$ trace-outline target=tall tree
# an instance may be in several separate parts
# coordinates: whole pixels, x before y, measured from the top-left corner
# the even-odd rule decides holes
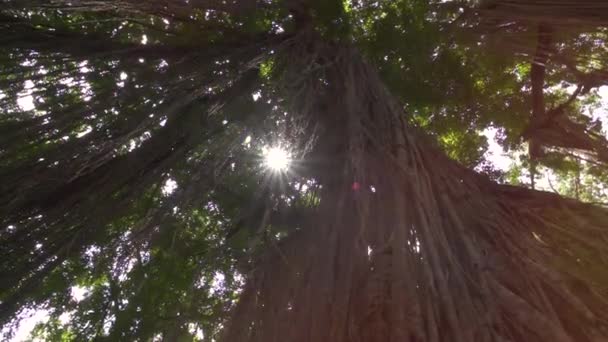
[[[449,3],[408,0],[394,2],[340,1],[51,1],[7,1],[0,12],[2,39],[0,143],[2,186],[0,319],[7,324],[26,307],[50,308],[52,319],[37,332],[48,339],[96,340],[351,341],[600,341],[608,338],[606,255],[607,210],[551,194],[497,183],[471,169],[480,165],[485,145],[477,132],[496,124],[509,133],[510,145],[520,144],[526,121],[542,92],[532,84],[532,102],[515,96],[526,72],[505,76],[498,72],[522,66],[522,55],[497,56],[482,32],[489,24],[520,37],[531,29],[517,20],[536,20],[541,7],[548,23],[570,18],[575,23],[608,10],[601,2],[590,1],[582,11],[562,12],[572,1],[533,2]],[[260,167],[260,148],[286,147],[292,164],[271,170]],[[584,44],[603,39],[603,20],[587,20],[591,28],[570,34]],[[75,285],[88,290],[87,298],[78,303],[70,294]],[[529,73],[534,84],[543,56],[536,55]],[[60,315],[70,313],[71,323],[62,325]]]

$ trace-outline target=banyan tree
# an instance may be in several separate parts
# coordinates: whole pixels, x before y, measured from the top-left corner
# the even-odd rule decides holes
[[[47,320],[33,331],[43,340],[148,341],[457,341],[525,341],[593,342],[608,341],[608,211],[605,206],[579,201],[580,173],[585,172],[601,189],[605,177],[608,146],[600,123],[584,113],[607,80],[608,5],[599,0],[462,1],[184,0],[143,1],[127,0],[8,0],[0,5],[0,280],[0,321],[8,338],[28,311],[46,312]],[[520,156],[529,169],[530,183],[507,184],[504,175],[483,163],[485,148],[478,132],[489,127],[501,129],[504,146],[526,152]],[[575,160],[578,166],[576,198],[534,189],[539,167],[563,170]],[[283,160],[269,166],[262,157],[278,153]]]

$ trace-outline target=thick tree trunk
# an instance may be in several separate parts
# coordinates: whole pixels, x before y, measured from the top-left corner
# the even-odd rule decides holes
[[[376,74],[353,49],[314,42],[317,50],[309,56],[311,43],[294,44],[287,58],[299,72],[312,63],[328,66],[317,74],[311,72],[300,94],[308,94],[296,100],[294,110],[316,122],[321,128],[316,158],[329,163],[319,179],[324,188],[313,225],[283,240],[278,249],[266,255],[250,279],[224,337],[224,341],[562,341],[600,341],[608,338],[606,303],[599,292],[608,289],[606,279],[595,278],[577,263],[597,262],[584,251],[603,256],[607,247],[593,240],[593,234],[605,235],[608,214],[605,210],[583,206],[541,193],[497,185],[451,161],[405,122],[407,117],[381,84]],[[596,216],[583,223],[591,211]]]

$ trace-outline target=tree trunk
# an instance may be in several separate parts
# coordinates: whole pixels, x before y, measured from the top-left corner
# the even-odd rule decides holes
[[[599,281],[582,266],[599,260],[590,256],[606,253],[606,248],[592,239],[594,234],[605,235],[608,212],[561,199],[544,193],[498,185],[450,160],[424,137],[407,124],[407,115],[383,87],[376,74],[352,48],[323,43],[308,36],[295,41],[286,53],[289,64],[286,79],[307,69],[306,80],[298,84],[290,83],[300,96],[294,99],[293,115],[308,118],[320,127],[319,142],[314,159],[328,161],[318,178],[324,189],[312,225],[283,240],[275,250],[265,255],[250,278],[225,333],[224,341],[598,341],[608,338],[606,304],[600,293],[608,288],[606,280]]]

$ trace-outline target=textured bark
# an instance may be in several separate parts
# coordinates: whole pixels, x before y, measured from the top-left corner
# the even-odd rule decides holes
[[[330,173],[320,180],[324,187],[314,224],[282,241],[278,251],[268,252],[249,279],[240,302],[225,332],[224,341],[600,341],[608,338],[606,302],[604,296],[608,283],[577,264],[599,262],[584,251],[603,256],[607,247],[594,239],[607,233],[608,211],[544,193],[498,185],[450,160],[424,137],[406,123],[407,115],[384,88],[373,70],[349,47],[298,41],[286,54],[294,69],[287,69],[287,74],[306,69],[308,64],[326,65],[324,70],[307,74],[309,79],[301,83],[303,97],[294,100],[294,109],[320,123],[321,130],[316,158],[328,161]],[[317,48],[312,55],[306,55],[312,43]]]

